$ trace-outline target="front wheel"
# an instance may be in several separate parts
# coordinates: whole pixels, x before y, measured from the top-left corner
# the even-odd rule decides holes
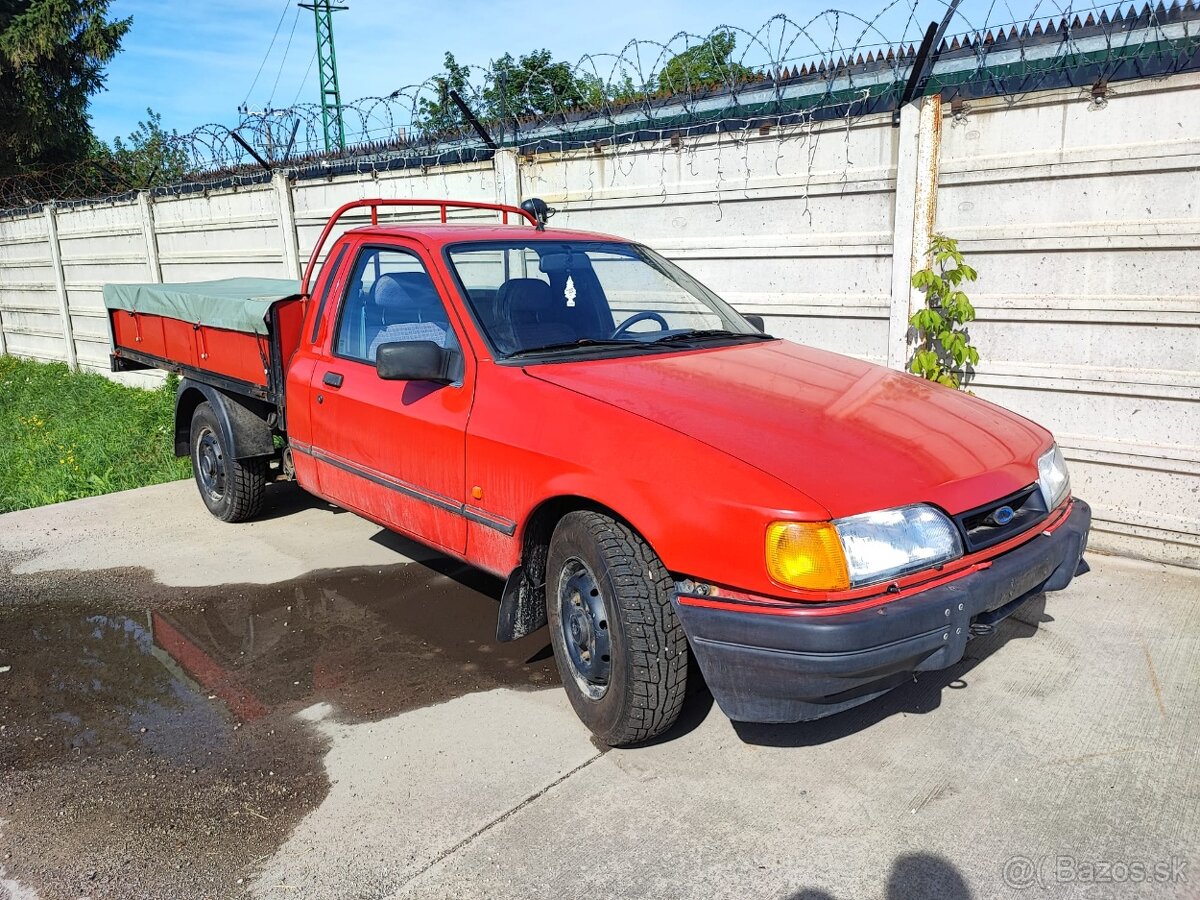
[[[238,460],[231,456],[210,403],[204,401],[195,410],[191,421],[190,442],[194,477],[201,496],[210,512],[217,518],[227,522],[242,522],[254,517],[261,509],[264,498],[268,463],[265,458]]]
[[[612,747],[644,742],[666,731],[677,719],[684,701],[688,663],[687,641],[670,601],[672,579],[649,545],[627,526],[598,512],[582,511],[566,514],[555,529],[547,557],[546,597],[547,615],[556,662],[573,709],[599,739]]]

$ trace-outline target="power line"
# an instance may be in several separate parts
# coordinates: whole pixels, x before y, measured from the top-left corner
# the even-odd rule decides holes
[[[279,82],[288,57],[300,15],[300,8],[297,7],[292,26],[279,68],[267,105],[269,108],[272,104],[274,95],[278,87]]]
[[[285,0],[283,8],[270,43],[251,85],[243,102],[243,108],[247,105],[250,97],[255,87],[276,40],[285,17],[287,11],[291,4],[291,0]]]
[[[303,91],[317,57],[317,52],[315,49],[306,70],[301,80],[295,96],[291,104],[292,108],[296,106]]]

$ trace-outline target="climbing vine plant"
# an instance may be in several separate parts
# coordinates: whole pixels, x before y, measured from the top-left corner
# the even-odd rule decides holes
[[[967,264],[954,239],[939,234],[933,236],[930,247],[932,265],[916,273],[912,278],[912,285],[926,293],[926,307],[911,316],[909,323],[916,333],[918,341],[917,348],[909,364],[910,371],[926,379],[958,389],[972,376],[980,358],[978,351],[972,344],[966,327],[975,317],[975,310],[962,287],[978,278],[977,272]]]

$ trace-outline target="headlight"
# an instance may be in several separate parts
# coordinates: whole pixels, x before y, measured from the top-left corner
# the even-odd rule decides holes
[[[931,506],[915,505],[864,514],[822,523],[772,522],[767,531],[767,565],[769,573],[777,582],[808,590],[838,590],[882,581],[933,566],[961,556],[963,549],[958,530],[945,515]]]
[[[1048,510],[1053,511],[1070,494],[1070,481],[1065,459],[1056,444],[1038,459],[1038,484]]]
[[[891,578],[930,567],[961,556],[963,552],[960,536],[954,525],[943,513],[928,505],[914,505],[906,507],[869,513],[837,520],[835,524],[845,551],[852,585],[857,586]]]

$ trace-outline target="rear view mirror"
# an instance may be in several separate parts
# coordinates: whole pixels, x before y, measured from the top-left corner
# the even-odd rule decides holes
[[[752,314],[742,314],[742,318],[746,321],[761,333],[765,333],[765,322],[763,316]]]
[[[426,381],[443,384],[453,384],[462,378],[462,356],[456,351],[448,350],[431,341],[409,341],[380,344],[376,352],[376,365],[378,376],[383,380]]]

